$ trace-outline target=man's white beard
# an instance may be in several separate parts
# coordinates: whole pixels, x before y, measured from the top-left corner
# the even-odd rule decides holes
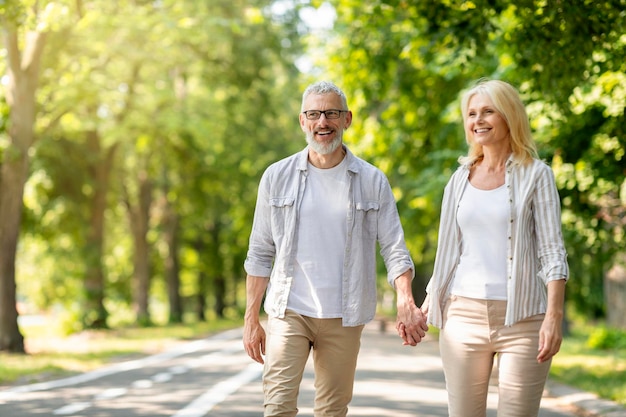
[[[310,148],[320,155],[325,155],[333,153],[342,143],[342,132],[338,131],[335,137],[331,142],[326,144],[322,144],[318,142],[314,139],[314,132],[306,132],[306,141]]]

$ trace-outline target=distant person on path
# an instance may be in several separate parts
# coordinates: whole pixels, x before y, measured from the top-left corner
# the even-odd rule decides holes
[[[499,417],[524,417],[537,416],[552,357],[559,351],[561,343],[565,285],[569,273],[561,230],[560,203],[552,169],[538,158],[526,111],[517,91],[510,84],[496,80],[482,80],[462,96],[461,108],[469,154],[458,159],[461,165],[448,182],[443,195],[438,244],[433,275],[427,287],[427,296],[422,306],[429,323],[441,329],[439,341],[449,400],[449,416],[454,417],[484,417],[490,376],[495,357],[498,365]]]
[[[355,371],[363,326],[374,318],[376,307],[376,245],[377,241],[388,273],[388,280],[397,292],[398,320],[406,324],[406,343],[417,344],[427,331],[426,318],[415,304],[411,290],[414,266],[407,248],[394,197],[386,176],[378,169],[352,154],[343,143],[343,132],[351,125],[352,115],[344,93],[331,82],[317,82],[304,90],[299,120],[308,145],[304,150],[271,165],[263,175],[260,183],[245,269],[247,273],[247,298],[243,342],[248,356],[263,364],[264,416],[295,416],[297,412],[297,397],[306,362],[312,350],[315,375],[314,416],[345,417],[352,397]],[[260,322],[260,308],[265,294],[264,308],[268,316],[267,335]]]

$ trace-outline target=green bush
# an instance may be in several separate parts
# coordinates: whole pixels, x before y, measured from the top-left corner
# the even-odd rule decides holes
[[[626,331],[607,327],[599,327],[591,332],[587,340],[587,347],[594,349],[606,350],[615,349],[622,349],[626,348]]]

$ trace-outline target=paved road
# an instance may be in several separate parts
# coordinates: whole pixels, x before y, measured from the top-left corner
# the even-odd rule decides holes
[[[120,417],[161,416],[184,417],[262,417],[261,367],[247,358],[241,344],[241,330],[237,329],[210,338],[184,344],[174,349],[155,356],[118,364],[93,372],[61,380],[0,390],[0,417],[62,416],[85,417]],[[391,332],[381,334],[378,323],[373,323],[365,328],[355,384],[355,395],[349,411],[349,416],[402,417],[447,417],[446,395],[437,341],[427,339],[415,348],[401,346],[400,339]],[[542,404],[541,417],[568,417],[579,416],[569,404],[581,395],[575,391],[564,391],[562,396],[553,399],[547,392]],[[310,363],[306,371],[300,395],[300,416],[312,417],[313,385]],[[495,417],[497,398],[496,390],[491,390],[489,400],[489,417]],[[626,416],[623,408],[602,416],[619,417]],[[582,401],[594,400],[583,396]]]

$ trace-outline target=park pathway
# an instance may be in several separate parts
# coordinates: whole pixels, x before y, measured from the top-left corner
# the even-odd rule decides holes
[[[172,349],[153,356],[116,364],[91,372],[60,380],[8,388],[0,390],[0,417],[68,416],[73,417],[262,417],[261,366],[248,358],[243,349],[241,339],[242,329],[234,329],[208,338],[181,344]],[[446,394],[437,341],[430,336],[416,347],[402,346],[401,341],[392,329],[382,330],[381,322],[372,322],[364,330],[354,389],[354,397],[349,410],[350,417],[447,417]],[[542,404],[539,417],[575,417],[601,415],[605,417],[626,417],[626,410],[588,394],[549,382]],[[311,417],[314,393],[312,367],[309,361],[302,385],[299,401],[300,416]],[[494,387],[490,390],[488,417],[496,417],[497,393]],[[582,407],[599,414],[581,414]]]

